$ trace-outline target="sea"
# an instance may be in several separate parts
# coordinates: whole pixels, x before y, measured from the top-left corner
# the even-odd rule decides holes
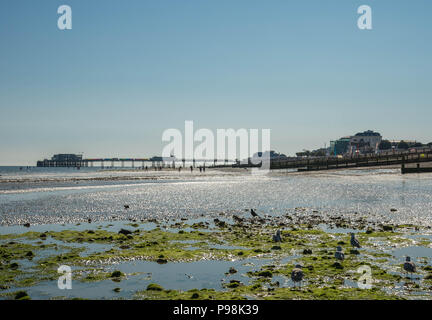
[[[59,224],[74,223],[88,220],[99,221],[154,218],[161,219],[173,219],[183,217],[215,217],[222,212],[235,214],[253,208],[259,213],[273,215],[285,214],[295,208],[309,208],[325,214],[356,214],[373,221],[423,225],[432,225],[432,173],[402,175],[399,169],[358,169],[301,173],[286,171],[273,171],[265,175],[255,175],[244,169],[232,169],[220,170],[207,168],[206,172],[201,172],[196,168],[192,173],[190,169],[157,171],[153,170],[110,168],[48,168],[26,167],[0,167],[0,227],[27,224]]]

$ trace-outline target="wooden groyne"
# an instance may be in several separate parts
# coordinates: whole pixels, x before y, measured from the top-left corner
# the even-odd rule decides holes
[[[403,174],[422,173],[432,173],[432,167],[421,167],[418,163],[416,167],[408,167],[408,168],[403,164],[401,167],[401,173]]]
[[[402,151],[384,152],[377,154],[358,155],[354,156],[336,157],[332,156],[328,157],[324,157],[293,159],[272,159],[270,163],[270,169],[296,169],[300,172],[305,171],[313,171],[326,170],[345,169],[366,167],[389,166],[399,165],[404,167],[407,173],[412,171],[419,172],[430,172],[428,168],[421,168],[420,163],[432,162],[432,148],[420,148],[422,149],[417,149]],[[417,164],[417,168],[406,168],[405,164]]]

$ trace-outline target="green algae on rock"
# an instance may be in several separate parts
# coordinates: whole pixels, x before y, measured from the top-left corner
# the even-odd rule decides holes
[[[163,230],[163,225],[150,230],[132,230],[127,234],[102,229],[49,231],[43,233],[29,232],[17,235],[0,235],[0,274],[1,290],[32,286],[43,280],[54,280],[58,278],[57,268],[64,264],[74,267],[74,280],[82,282],[127,281],[125,274],[118,270],[108,271],[114,263],[140,260],[157,262],[161,264],[207,260],[231,261],[255,259],[268,259],[274,262],[262,266],[257,270],[242,271],[243,276],[250,278],[250,282],[231,279],[221,285],[222,289],[197,289],[185,291],[164,289],[159,284],[149,284],[146,290],[138,291],[134,298],[143,299],[321,299],[391,299],[401,297],[390,293],[389,289],[401,280],[398,269],[391,265],[393,255],[382,250],[387,246],[402,247],[416,243],[406,235],[412,230],[397,226],[366,228],[361,221],[362,228],[356,235],[362,245],[357,254],[352,253],[348,234],[325,231],[318,227],[318,222],[301,224],[286,223],[282,226],[271,222],[263,224],[246,219],[232,223],[220,220],[214,225],[203,223],[187,224],[183,222],[176,226],[182,230]],[[360,275],[356,271],[362,266],[370,266],[374,286],[369,290],[347,287],[345,281],[357,282]],[[289,278],[295,263],[302,264],[305,275],[305,287],[294,289],[278,282]],[[418,291],[430,290],[430,270],[424,269],[424,279],[420,281]],[[341,246],[345,254],[345,261],[335,261],[334,254],[337,246]],[[272,235],[280,228],[283,241],[276,243],[272,241]],[[32,268],[25,267],[21,261],[32,261]],[[416,241],[427,244],[428,237]],[[356,227],[344,220],[345,227]],[[221,273],[221,278],[227,273],[225,268]],[[139,224],[128,224],[135,228]]]

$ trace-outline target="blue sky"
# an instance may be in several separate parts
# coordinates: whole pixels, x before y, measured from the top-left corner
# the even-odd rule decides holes
[[[38,159],[62,152],[83,152],[86,157],[126,156],[139,157],[161,154],[164,145],[161,140],[162,132],[169,128],[184,128],[184,120],[193,120],[196,128],[271,128],[272,148],[291,155],[300,150],[317,148],[334,139],[368,129],[377,130],[390,139],[401,138],[432,142],[432,132],[430,128],[432,92],[431,69],[432,2],[428,0],[401,1],[381,0],[295,0],[211,0],[158,1],[134,0],[62,0],[1,0],[0,8],[0,165],[33,164]],[[63,4],[71,5],[73,13],[73,30],[60,32],[57,27],[57,7]],[[364,4],[371,5],[373,12],[373,30],[367,31],[357,29],[357,8]]]

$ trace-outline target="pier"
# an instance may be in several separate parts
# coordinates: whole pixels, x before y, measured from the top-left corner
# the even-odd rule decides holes
[[[149,167],[153,168],[166,167],[172,168],[181,167],[185,168],[190,166],[194,167],[199,166],[222,167],[233,166],[238,160],[222,159],[178,159],[174,157],[168,158],[157,156],[150,158],[83,158],[82,155],[68,154],[58,154],[49,159],[37,161],[37,167],[63,167],[84,168],[89,167],[112,168],[118,167],[123,168],[144,168]]]
[[[281,159],[279,158],[270,160],[270,169],[274,170],[283,169],[294,169],[299,172],[343,169],[347,169],[367,167],[372,167],[393,166],[400,165],[402,174],[411,173],[432,172],[432,166],[425,166],[421,164],[432,163],[432,148],[428,147],[403,151],[391,151],[372,154],[338,157],[334,156],[320,157],[293,158]],[[113,168],[117,167],[124,168],[128,167],[133,168],[169,168],[205,166],[209,167],[218,168],[230,167],[237,168],[243,168],[260,167],[260,165],[253,164],[250,162],[245,164],[241,163],[237,160],[219,159],[207,160],[209,159],[185,159],[154,157],[150,158],[82,158],[82,156],[70,155],[55,155],[49,160],[47,159],[37,162],[37,167],[90,167]],[[406,166],[414,164],[415,167]]]

